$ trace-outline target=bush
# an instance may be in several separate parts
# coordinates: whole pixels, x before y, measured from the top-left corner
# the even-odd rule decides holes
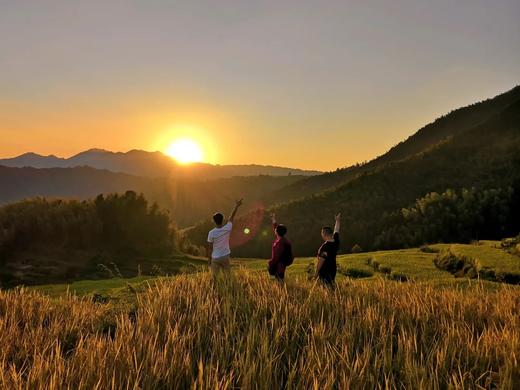
[[[510,284],[520,284],[520,273],[512,272],[500,272],[495,275],[497,281]]]
[[[473,260],[466,256],[454,253],[451,248],[440,252],[438,256],[435,258],[434,263],[439,269],[445,270],[453,274],[457,277],[465,276],[468,271],[472,268],[476,269],[476,264]]]
[[[491,268],[478,266],[478,260],[459,254],[454,253],[451,248],[441,252],[434,261],[435,265],[439,268],[447,271],[451,273],[456,277],[480,278],[480,279],[511,284],[520,284],[520,274],[513,272],[497,272]]]
[[[483,268],[479,270],[478,275],[481,279],[495,281],[496,279],[496,275],[495,270],[488,268]]]
[[[363,252],[363,250],[360,245],[356,244],[352,247],[351,252],[354,253],[359,253]]]
[[[373,276],[373,272],[367,270],[356,268],[347,268],[339,267],[339,272],[344,275],[348,277],[356,279],[359,278],[365,278]]]
[[[433,248],[427,245],[423,245],[420,247],[420,251],[424,253],[439,253],[439,249]]]
[[[379,262],[372,257],[367,260],[367,265],[371,266],[375,271],[378,271],[380,264]]]
[[[380,272],[387,275],[391,274],[391,267],[387,265],[379,265],[378,270]]]
[[[506,238],[501,240],[501,247],[506,249],[509,248],[515,247],[518,242],[518,241],[516,237],[514,238]]]
[[[391,272],[389,276],[390,279],[393,280],[403,282],[405,282],[409,280],[409,277],[406,275],[402,273],[396,272]]]

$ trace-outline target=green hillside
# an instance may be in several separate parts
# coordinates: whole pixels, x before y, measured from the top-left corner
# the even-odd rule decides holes
[[[386,216],[403,208],[412,206],[416,200],[432,192],[442,192],[450,188],[456,191],[473,188],[477,191],[497,189],[509,207],[501,211],[505,214],[488,236],[479,238],[497,239],[509,235],[516,235],[520,229],[519,223],[520,187],[520,88],[516,88],[507,95],[508,104],[514,96],[515,101],[482,123],[454,134],[418,153],[397,161],[389,162],[362,173],[337,188],[308,197],[302,200],[280,205],[275,208],[279,220],[289,226],[289,236],[298,255],[313,255],[320,244],[320,226],[332,223],[331,219],[337,211],[343,211],[342,250],[349,250],[356,243],[365,249],[376,248],[376,238],[384,229],[388,229]],[[268,215],[247,214],[238,221],[234,242],[245,244],[238,245],[235,251],[239,256],[252,257],[265,257],[269,255],[271,237],[268,233]],[[204,243],[208,225],[200,225],[188,232],[190,239],[197,244]],[[244,227],[250,227],[252,239],[244,240],[240,236]],[[503,97],[498,97],[497,107],[502,107]],[[466,236],[466,240],[480,237]],[[251,229],[251,221],[256,221]],[[492,100],[483,106],[491,105]]]
[[[424,151],[452,136],[462,133],[487,121],[520,99],[520,86],[517,86],[509,91],[487,100],[454,110],[420,129],[407,139],[394,146],[386,153],[364,164],[360,164],[320,175],[307,178],[287,186],[270,194],[266,197],[267,203],[284,203],[296,199],[307,197],[339,186],[361,175],[372,171],[388,163],[402,160]]]

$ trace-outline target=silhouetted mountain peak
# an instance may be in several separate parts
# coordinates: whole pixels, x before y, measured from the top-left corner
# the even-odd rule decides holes
[[[36,157],[43,157],[45,156],[32,152],[26,152],[28,153],[24,153],[14,158],[19,158]]]
[[[92,148],[85,151],[79,153],[69,158],[72,159],[80,157],[89,156],[95,155],[93,156],[102,155],[108,155],[113,154],[115,153],[104,149],[96,148]]]
[[[31,153],[8,159],[0,159],[0,165],[11,167],[58,168],[70,168],[82,166],[87,166],[99,169],[104,169],[118,173],[125,173],[138,176],[155,177],[189,177],[193,179],[212,179],[239,176],[254,176],[261,175],[284,176],[289,174],[304,175],[310,175],[322,173],[317,171],[308,171],[290,168],[256,165],[213,165],[206,163],[196,163],[186,166],[180,165],[172,158],[159,151],[150,152],[137,149],[133,149],[127,152],[114,152],[103,149],[94,148],[79,153],[69,158],[59,158],[55,156],[43,156]]]

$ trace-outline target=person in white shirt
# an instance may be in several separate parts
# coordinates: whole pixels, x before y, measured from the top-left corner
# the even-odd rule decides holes
[[[215,213],[213,217],[216,227],[208,233],[206,253],[208,260],[208,264],[212,271],[215,272],[221,270],[230,270],[230,252],[231,254],[229,243],[234,218],[238,209],[242,204],[242,199],[235,201],[235,206],[226,224],[223,226],[224,217],[222,213]]]

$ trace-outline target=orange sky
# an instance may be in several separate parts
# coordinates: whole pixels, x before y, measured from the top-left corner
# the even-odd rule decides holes
[[[133,97],[126,94],[124,99],[105,96],[96,100],[60,97],[37,103],[23,102],[0,102],[1,133],[3,140],[0,146],[0,157],[14,156],[29,151],[66,157],[90,148],[103,148],[114,151],[124,151],[136,149],[165,151],[170,143],[179,138],[191,138],[201,145],[207,162],[223,164],[267,164],[324,170],[331,170],[375,157],[405,138],[430,120],[454,107],[470,103],[502,91],[489,91],[487,95],[471,98],[450,98],[433,104],[418,96],[415,101],[425,101],[425,110],[400,110],[368,103],[366,110],[341,116],[326,115],[305,117],[303,130],[301,117],[283,117],[269,116],[253,111],[242,110],[240,106],[231,107],[205,102],[190,104],[147,97]],[[376,114],[384,110],[386,114]]]
[[[0,145],[0,157],[11,157],[28,151],[67,157],[92,147],[118,151],[137,149],[164,151],[175,138],[192,138],[201,143],[208,162],[224,164],[268,164],[322,170],[331,170],[373,158],[409,136],[425,124],[455,108],[504,92],[520,82],[520,50],[516,50],[520,39],[520,8],[517,0],[412,2],[407,0],[364,2],[346,1],[314,2],[220,2],[218,7],[206,0],[183,2],[123,2],[110,0],[99,2],[41,1],[32,3],[7,2],[0,13]]]

